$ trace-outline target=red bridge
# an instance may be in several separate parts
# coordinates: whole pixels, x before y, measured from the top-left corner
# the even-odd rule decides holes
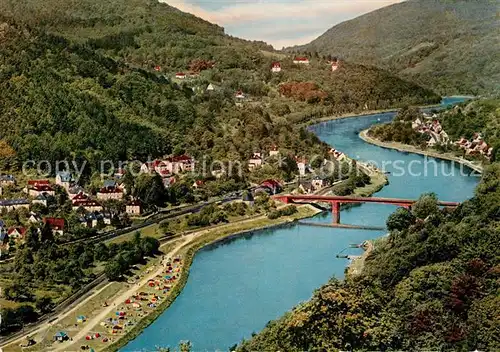
[[[410,209],[413,204],[417,202],[417,200],[402,199],[394,198],[365,197],[347,196],[332,196],[310,195],[274,195],[273,199],[281,201],[284,203],[296,203],[319,202],[330,203],[332,207],[333,224],[337,225],[340,224],[340,204],[359,203],[374,203],[389,204]],[[455,202],[438,201],[439,206],[454,208],[458,206],[461,203]]]

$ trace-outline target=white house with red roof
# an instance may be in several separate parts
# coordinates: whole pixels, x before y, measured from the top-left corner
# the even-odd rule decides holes
[[[184,79],[186,78],[186,74],[183,72],[179,72],[175,74],[175,78],[180,79]]]
[[[10,227],[7,231],[8,237],[13,239],[17,241],[23,240],[25,237],[27,230],[25,227]]]
[[[263,159],[261,153],[253,153],[253,154],[249,161],[248,165],[248,169],[251,171],[263,165]]]
[[[43,223],[48,225],[51,229],[54,234],[64,235],[65,224],[65,220],[63,218],[59,218],[47,217],[43,219]]]
[[[242,90],[238,90],[235,94],[235,98],[238,99],[245,99],[245,95]]]
[[[301,177],[306,175],[306,171],[307,172],[309,167],[307,163],[307,159],[303,158],[295,157],[296,162],[297,164],[299,175]]]
[[[298,64],[309,65],[310,63],[309,59],[306,57],[295,57],[293,61],[294,64]]]
[[[55,192],[54,188],[50,185],[41,184],[43,185],[41,185],[37,184],[28,189],[28,195],[35,198],[41,195],[48,196],[48,195],[53,196],[55,196]]]
[[[142,204],[140,200],[134,199],[126,204],[126,213],[130,215],[137,216],[141,214],[142,212]]]
[[[271,148],[269,152],[269,156],[278,156],[279,154],[279,150],[277,146],[276,145],[272,145],[274,146],[271,146]]]
[[[337,60],[335,60],[331,62],[331,68],[332,72],[334,72],[338,70],[339,66],[339,61]]]
[[[271,72],[276,73],[282,72],[281,71],[281,66],[280,62],[274,62],[272,63]]]

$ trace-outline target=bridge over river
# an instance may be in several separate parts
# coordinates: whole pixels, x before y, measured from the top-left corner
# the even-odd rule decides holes
[[[386,198],[376,197],[339,196],[310,195],[274,195],[273,199],[278,200],[286,204],[293,203],[305,203],[318,202],[331,204],[332,214],[332,224],[327,226],[333,227],[354,228],[359,228],[359,226],[341,224],[340,221],[341,204],[352,204],[371,203],[388,204],[406,208],[406,209],[410,209],[413,204],[418,201],[415,199]],[[438,200],[437,204],[444,207],[453,208],[457,207],[461,203],[457,202],[442,201]],[[369,229],[369,226],[362,226],[366,229]],[[374,229],[380,229],[379,227],[373,228]]]

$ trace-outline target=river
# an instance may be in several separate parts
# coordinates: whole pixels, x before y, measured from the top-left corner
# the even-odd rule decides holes
[[[194,259],[188,281],[183,291],[169,308],[139,336],[120,351],[154,351],[156,346],[175,347],[182,340],[190,340],[194,351],[227,351],[229,347],[263,328],[269,320],[276,319],[297,304],[310,298],[313,291],[333,277],[343,278],[347,261],[335,257],[352,244],[382,236],[384,232],[325,228],[300,225],[291,225],[284,228],[262,231],[207,247],[199,252]],[[358,160],[371,160],[381,165],[382,161],[394,161],[399,160],[407,165],[412,162],[412,175],[397,176],[399,169],[392,165],[385,166],[391,183],[376,195],[382,197],[416,198],[423,192],[434,192],[444,201],[462,201],[472,196],[478,177],[461,175],[459,167],[448,162],[431,159],[437,166],[438,173],[434,174],[434,165],[427,165],[428,175],[426,176],[423,156],[385,149],[365,143],[358,136],[359,132],[374,124],[391,121],[396,113],[384,113],[320,123],[309,128],[322,140]],[[383,226],[388,215],[395,210],[394,206],[379,204],[366,204],[342,211],[342,223]],[[331,222],[330,213],[316,216],[312,221]],[[343,253],[359,254],[352,248]],[[459,101],[447,99],[442,102],[447,104]]]

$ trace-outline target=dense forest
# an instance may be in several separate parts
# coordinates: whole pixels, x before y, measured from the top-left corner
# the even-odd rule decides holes
[[[498,11],[500,4],[499,0],[407,0],[369,13],[336,25],[308,44],[288,49],[292,52],[318,52],[337,56],[353,62],[385,68],[402,77],[431,88],[442,94],[477,94],[486,95],[499,93],[500,67],[500,44],[498,40],[500,29],[498,25]]]
[[[344,281],[332,280],[315,292],[311,300],[298,306],[279,320],[269,322],[264,330],[239,346],[238,351],[279,351],[388,350],[473,350],[492,351],[500,349],[499,331],[500,323],[500,297],[498,293],[498,283],[500,272],[500,164],[495,163],[486,170],[473,198],[465,202],[453,211],[438,208],[434,194],[423,195],[411,210],[399,209],[388,218],[387,223],[390,234],[377,242],[374,250],[367,259],[361,275],[348,277]]]
[[[6,149],[13,151],[8,166],[19,167],[23,161],[34,159],[51,161],[69,159],[88,163],[89,171],[97,167],[100,160],[127,160],[185,153],[198,157],[207,155],[211,158],[246,160],[257,150],[268,150],[274,143],[289,154],[322,154],[327,149],[315,137],[294,124],[320,115],[435,102],[440,100],[433,92],[396,78],[381,70],[345,63],[333,74],[325,57],[313,56],[309,67],[298,67],[291,63],[292,58],[273,52],[271,47],[259,42],[249,42],[225,35],[223,29],[165,4],[146,0],[98,2],[94,0],[70,1],[18,1],[0,0],[0,40],[0,87],[4,93],[0,106],[0,137]],[[280,85],[287,82],[312,82],[325,92],[324,99],[302,99],[280,94]],[[270,71],[271,63],[276,60],[282,61],[283,72],[273,75]],[[243,104],[236,104],[234,94],[241,89],[247,97]],[[188,72],[188,78],[183,80],[174,77],[178,71]],[[214,91],[206,91],[208,84],[214,84]]]

